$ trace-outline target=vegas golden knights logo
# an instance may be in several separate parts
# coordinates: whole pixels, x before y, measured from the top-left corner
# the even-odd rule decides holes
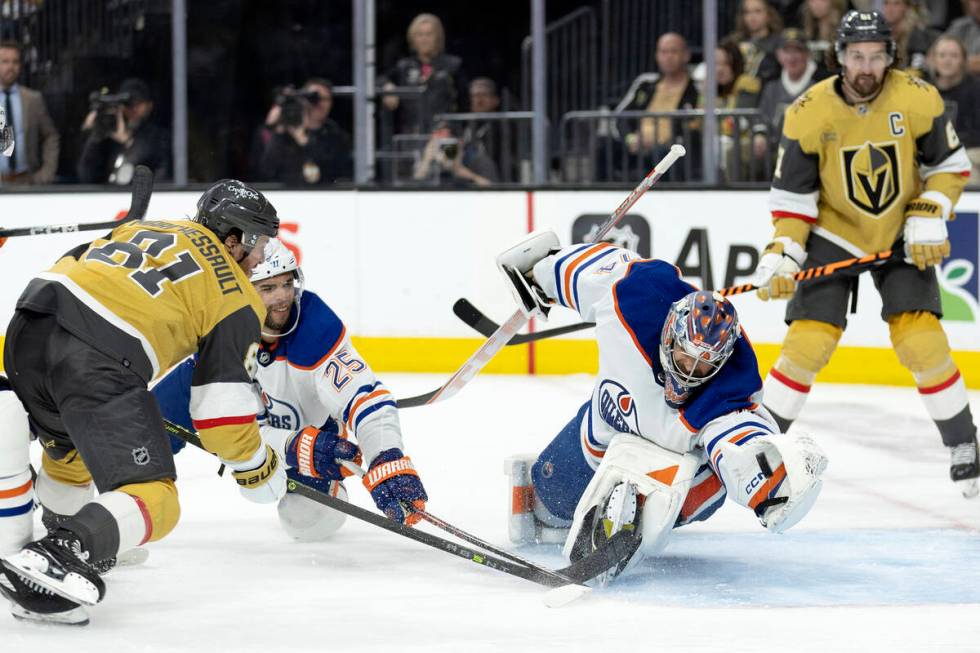
[[[878,217],[887,210],[900,195],[900,174],[898,158],[898,146],[896,142],[882,143],[865,142],[862,146],[851,148],[842,148],[841,152],[847,197],[850,202],[865,212]]]

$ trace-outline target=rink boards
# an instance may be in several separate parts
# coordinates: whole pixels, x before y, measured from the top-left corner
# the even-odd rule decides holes
[[[464,296],[499,322],[513,312],[514,304],[493,263],[497,254],[532,229],[555,229],[563,243],[582,241],[622,200],[626,193],[582,191],[388,192],[272,192],[268,193],[283,220],[282,238],[298,250],[309,288],[319,293],[344,319],[362,353],[378,371],[443,372],[454,370],[480,343],[479,337],[451,314],[452,302]],[[765,191],[667,191],[654,189],[641,200],[613,236],[619,244],[678,265],[691,283],[706,289],[747,282],[759,254],[771,235]],[[957,207],[958,219],[949,224],[953,251],[939,271],[946,327],[959,366],[969,386],[980,389],[980,294],[978,272],[980,193],[967,193]],[[887,327],[879,318],[880,302],[867,274],[860,282],[857,314],[851,316],[839,350],[820,378],[830,381],[911,385],[911,379],[890,350]],[[107,220],[127,208],[129,200],[125,193],[10,194],[0,197],[0,224],[7,227]],[[31,276],[49,266],[63,252],[95,235],[90,232],[11,239],[0,253],[4,281],[0,290],[0,322],[7,323],[19,294]],[[593,372],[597,356],[589,330],[576,335],[508,349],[492,361],[487,371],[554,373]],[[749,294],[733,298],[765,370],[773,363],[786,328],[782,320],[785,303],[766,303]],[[150,218],[177,218],[192,215],[198,193],[157,192],[147,213]],[[578,316],[556,309],[546,327],[576,322]]]

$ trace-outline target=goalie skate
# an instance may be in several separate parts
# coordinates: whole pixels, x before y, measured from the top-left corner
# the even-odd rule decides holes
[[[591,529],[583,529],[573,550],[572,560],[582,557],[594,551],[618,532],[623,531],[636,533],[638,529],[640,500],[636,485],[630,482],[621,482],[613,488],[603,505],[596,507],[593,518]],[[632,555],[620,561],[613,567],[595,576],[598,586],[604,586],[634,565],[642,558],[642,554],[638,551]]]

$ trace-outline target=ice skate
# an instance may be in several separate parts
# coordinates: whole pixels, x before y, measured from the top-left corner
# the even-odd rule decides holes
[[[950,469],[950,477],[958,487],[965,498],[975,498],[980,492],[980,487],[978,487],[978,476],[980,476],[980,463],[978,463],[978,450],[976,437],[973,442],[950,447],[951,458]]]
[[[86,561],[88,553],[83,551],[77,537],[68,531],[61,530],[42,539],[28,544],[18,553],[2,560],[6,576],[17,593],[7,597],[31,611],[27,601],[19,600],[41,590],[46,590],[74,604],[93,605],[101,601],[105,593],[105,585],[95,568]]]

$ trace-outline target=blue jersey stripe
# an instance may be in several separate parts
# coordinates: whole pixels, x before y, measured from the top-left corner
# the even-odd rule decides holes
[[[350,411],[353,405],[360,395],[372,392],[372,391],[382,384],[378,381],[371,385],[362,385],[354,394],[345,407],[342,417],[344,423],[347,423]]]
[[[751,421],[753,422],[744,422],[723,432],[711,440],[706,447],[710,456],[711,451],[718,441],[736,430],[754,427],[765,430],[768,434],[772,434],[771,428],[769,425],[759,422]]]
[[[557,297],[560,304],[567,307],[568,305],[563,301],[562,296],[561,270],[562,266],[566,260],[592,245],[586,244],[575,249],[556,261],[554,268],[555,274],[555,285]]]
[[[591,266],[601,259],[611,254],[616,253],[617,249],[611,247],[604,249],[598,254],[581,265],[573,274],[571,282],[572,289],[568,289],[572,292],[575,307],[577,311],[579,306],[577,282],[578,278],[582,271]]]
[[[18,516],[30,512],[34,507],[34,503],[32,499],[23,505],[11,508],[0,509],[0,517],[9,517]]]
[[[354,425],[355,434],[361,421],[365,418],[384,407],[389,406],[397,408],[396,402],[390,400],[386,400],[381,402],[374,404],[360,412],[355,420]]]

